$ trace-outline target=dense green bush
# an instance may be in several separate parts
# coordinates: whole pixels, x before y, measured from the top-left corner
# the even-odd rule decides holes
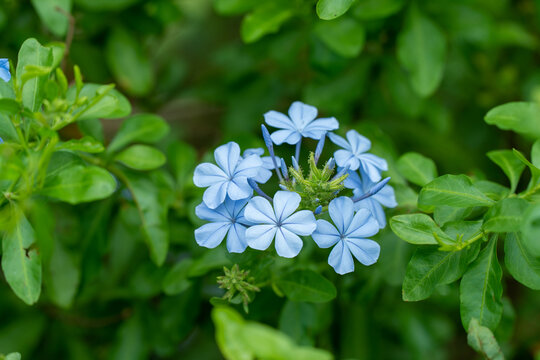
[[[302,359],[371,359],[378,358],[423,359],[475,358],[474,349],[488,358],[539,358],[540,251],[539,247],[540,115],[540,73],[538,69],[540,2],[529,0],[445,0],[429,2],[402,0],[175,0],[35,0],[28,2],[0,1],[0,57],[11,60],[11,82],[0,81],[0,214],[0,229],[3,233],[0,311],[0,354],[20,352],[23,359],[67,358],[72,359]],[[387,212],[391,225],[374,238],[382,246],[379,261],[371,267],[357,266],[355,273],[339,276],[325,263],[328,255],[306,240],[304,251],[294,259],[279,258],[272,251],[229,254],[223,246],[210,250],[197,246],[192,232],[204,223],[194,215],[204,191],[193,185],[193,171],[200,161],[211,161],[215,146],[233,139],[244,148],[264,146],[259,134],[264,112],[272,109],[284,112],[295,99],[316,106],[323,116],[335,116],[341,123],[340,133],[353,128],[372,140],[372,152],[386,159],[399,206]],[[220,299],[226,292],[218,287],[233,273],[251,284],[245,302],[241,295]],[[305,145],[313,151],[317,142],[308,140]]]

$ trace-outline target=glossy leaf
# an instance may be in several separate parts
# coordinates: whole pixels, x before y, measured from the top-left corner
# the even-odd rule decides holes
[[[334,285],[327,279],[321,275],[311,270],[296,270],[286,274],[278,279],[277,285],[290,300],[295,301],[302,301],[318,303],[329,301],[336,297],[337,291]]]
[[[397,167],[400,173],[409,181],[419,186],[423,186],[430,182],[437,177],[437,171],[435,163],[430,159],[418,153],[408,152],[400,157],[397,163]]]
[[[487,152],[487,156],[496,164],[501,168],[506,175],[510,181],[511,187],[511,192],[514,192],[516,188],[522,173],[525,168],[525,164],[520,161],[515,156],[511,150],[496,150],[496,151]]]
[[[118,91],[114,89],[112,89],[102,98],[89,108],[84,107],[77,119],[80,121],[92,119],[110,119],[124,117],[131,113],[131,105],[127,98]],[[95,84],[84,84],[79,94],[79,98],[83,98],[85,97],[90,100],[94,99],[106,86]],[[70,101],[75,101],[76,91],[76,87],[72,86],[68,89],[66,97]]]
[[[103,144],[99,142],[92,137],[86,136],[80,139],[73,139],[59,144],[55,147],[60,150],[65,150],[78,151],[90,153],[98,153],[103,152],[105,148],[104,148]]]
[[[392,217],[390,221],[390,227],[395,234],[403,240],[415,245],[434,245],[439,244],[437,238],[441,241],[449,243],[453,242],[437,225],[430,216],[423,214],[405,214]]]
[[[472,184],[472,181],[466,175],[444,175],[437,178],[423,187],[419,195],[418,203],[422,205],[463,207],[484,206],[491,206],[495,202],[486,196]]]
[[[137,114],[125,120],[122,124],[116,135],[109,145],[107,152],[113,152],[117,151],[131,143],[155,143],[164,137],[169,131],[170,127],[162,118],[156,115],[148,114]]]
[[[331,20],[341,16],[347,12],[355,0],[318,0],[316,7],[317,14],[321,19],[326,20]]]
[[[130,168],[136,170],[146,171],[147,170],[152,170],[161,167],[166,161],[165,155],[160,151],[148,145],[132,145],[119,153],[115,156],[115,160],[120,162]]]
[[[483,227],[486,232],[516,232],[520,230],[523,218],[523,213],[527,210],[529,203],[523,199],[517,198],[507,198],[498,202],[490,208],[484,217],[484,222]]]
[[[540,290],[540,257],[533,256],[525,245],[521,234],[517,233],[508,233],[504,242],[505,260],[506,268],[515,279],[524,285],[535,290]]]
[[[540,138],[540,107],[537,103],[521,102],[511,102],[506,104],[497,106],[489,111],[484,118],[486,122],[491,125],[495,125],[503,130],[511,130],[520,134],[537,138]]]

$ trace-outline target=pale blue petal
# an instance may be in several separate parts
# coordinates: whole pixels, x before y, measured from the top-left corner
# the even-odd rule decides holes
[[[279,221],[285,221],[298,207],[301,201],[300,195],[294,192],[286,191],[277,191],[273,198],[273,204],[275,212],[276,219]]]
[[[221,243],[225,236],[231,224],[227,222],[212,222],[204,225],[195,230],[195,238],[198,245],[209,248],[215,248]]]
[[[335,199],[330,202],[328,209],[329,209],[329,213],[340,234],[345,234],[345,232],[349,226],[354,216],[354,206],[353,202],[350,198],[342,196]]]
[[[329,256],[328,261],[329,265],[331,265],[337,273],[342,275],[354,271],[354,261],[352,256],[347,246],[343,241],[339,241],[336,245],[332,250]]]
[[[226,197],[227,192],[228,182],[224,182],[216,184],[211,186],[204,192],[203,196],[203,200],[206,205],[211,209],[215,209],[216,208],[223,203]]]
[[[282,145],[280,144],[287,143],[293,145],[297,143],[301,140],[301,134],[296,130],[278,130],[271,134],[271,138],[273,142],[277,145]]]
[[[227,193],[229,197],[233,200],[240,200],[248,198],[253,195],[253,190],[247,181],[247,178],[243,177],[237,177],[228,182]]]
[[[233,171],[233,176],[235,177],[239,176],[252,177],[256,176],[259,170],[262,166],[262,161],[259,156],[255,155],[251,155],[244,159],[240,160],[236,167]]]
[[[380,229],[384,228],[386,225],[386,216],[384,211],[382,207],[378,202],[371,198],[368,198],[355,203],[355,209],[368,209],[377,221]]]
[[[351,150],[350,144],[342,137],[336,134],[332,133],[328,133],[328,136],[333,143],[341,147],[346,150]]]
[[[261,158],[263,165],[264,168],[270,170],[274,170],[275,168],[274,163],[271,156],[267,156],[262,158]],[[276,162],[278,165],[279,166],[281,159],[278,157],[276,157]]]
[[[337,129],[339,125],[338,121],[334,117],[330,118],[325,118],[317,119],[309,123],[302,131],[303,136],[318,140],[319,139],[328,132]]]
[[[288,111],[290,119],[292,120],[298,130],[302,129],[309,123],[314,120],[317,116],[317,109],[314,107],[303,103],[299,101],[294,101],[291,105]]]
[[[193,181],[196,186],[201,187],[207,187],[219,183],[226,181],[228,178],[227,176],[220,168],[213,164],[209,163],[202,163],[196,167],[194,172]]]
[[[384,206],[388,208],[393,208],[397,206],[398,205],[395,196],[394,190],[391,186],[387,185],[386,184],[379,192],[373,196],[374,201],[375,200]]]
[[[264,153],[264,149],[262,148],[249,148],[251,149],[246,149],[243,153],[243,158],[247,157],[251,155],[255,155],[262,156]]]
[[[240,149],[239,145],[234,142],[230,142],[226,144],[218,147],[214,152],[214,156],[217,164],[227,175],[231,176],[234,172],[240,158]]]
[[[196,216],[205,221],[218,222],[228,222],[229,218],[228,214],[223,205],[219,206],[215,209],[211,209],[204,203],[200,203],[195,209]]]
[[[295,128],[293,122],[286,115],[276,111],[269,111],[263,115],[266,123],[271,126],[277,128],[281,129],[294,130]]]
[[[340,235],[336,228],[329,222],[320,218],[317,222],[317,227],[315,231],[311,236],[316,243],[320,248],[327,248],[332,246],[337,243],[340,239]]]
[[[0,68],[0,79],[1,79],[6,82],[9,82],[11,78],[11,76],[10,71],[3,68]]]
[[[256,225],[248,228],[245,233],[246,239],[248,246],[254,249],[259,250],[266,250],[270,245],[275,236],[277,229],[276,225]]]
[[[228,234],[227,241],[227,248],[230,253],[240,253],[244,252],[247,247],[246,236],[245,237],[246,228],[237,223],[230,227]]]
[[[275,245],[276,251],[278,255],[287,258],[291,258],[297,256],[302,249],[303,243],[299,236],[281,227],[276,233],[275,238],[276,238]]]
[[[362,154],[358,156],[361,164],[361,172],[367,176],[371,182],[377,182],[381,180],[382,176],[379,172],[388,170],[387,161],[375,155],[371,154]]]
[[[338,166],[343,168],[344,167],[349,166],[350,170],[356,170],[359,168],[360,164],[359,160],[355,157],[353,153],[348,150],[338,150],[334,153],[334,157],[336,162]]]
[[[249,201],[249,198],[234,201],[228,198],[225,201],[223,206],[229,218],[237,219],[238,217],[243,216],[243,211],[245,207]]]
[[[271,177],[272,176],[272,172],[269,170],[263,167],[260,167],[256,176],[252,177],[251,178],[258,183],[263,184],[267,182]]]
[[[348,173],[348,177],[343,182],[344,186],[350,189],[356,190],[357,188],[361,192],[363,193],[362,185],[362,181],[359,175],[356,171],[349,171]]]
[[[366,239],[347,239],[346,241],[350,251],[358,261],[364,265],[368,266],[376,263],[379,257],[380,251],[380,247],[378,243],[372,240]]]
[[[302,210],[293,214],[283,221],[282,227],[290,231],[299,235],[306,236],[310,235],[314,232],[317,227],[316,220],[314,215],[312,211],[306,210]]]
[[[360,238],[369,237],[374,235],[378,233],[379,229],[379,225],[378,221],[374,218],[370,210],[362,208],[355,214],[353,219],[351,222],[349,227],[346,232],[346,238]]]
[[[354,130],[349,130],[346,135],[349,143],[350,143],[350,147],[352,152],[357,155],[363,153],[367,151],[371,148],[371,141],[367,138],[361,135],[356,131]]]
[[[276,220],[273,208],[269,201],[262,197],[258,196],[251,199],[245,209],[244,216],[249,222],[256,224],[275,224]]]

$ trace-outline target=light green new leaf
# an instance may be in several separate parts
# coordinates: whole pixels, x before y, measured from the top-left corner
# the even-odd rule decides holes
[[[324,20],[331,20],[341,16],[347,12],[355,0],[320,0],[317,2],[316,9],[317,15]]]
[[[41,258],[36,249],[31,246],[35,243],[35,234],[33,229],[28,221],[21,212],[18,212],[18,223],[11,229],[6,232],[2,244],[2,269],[6,280],[16,295],[28,305],[32,305],[38,301],[41,291],[42,273]]]
[[[511,130],[520,134],[528,136],[532,136],[536,138],[540,138],[540,105],[530,102],[512,102],[495,107],[486,114],[484,120],[491,125],[495,125],[501,129],[506,130]]]
[[[533,256],[525,245],[522,236],[518,233],[508,233],[504,242],[505,260],[506,267],[510,273],[517,281],[530,288],[536,290],[540,290],[540,257]]]
[[[520,230],[524,213],[530,205],[526,200],[518,198],[507,198],[498,202],[488,210],[484,217],[483,229],[487,232],[516,232]]]
[[[460,278],[466,269],[468,264],[477,256],[479,247],[478,243],[475,243],[463,250],[451,252],[441,251],[435,246],[423,247],[418,247],[407,266],[405,278],[403,282],[402,295],[404,301],[418,301],[428,298],[433,292],[438,285],[447,284],[451,283]]]
[[[460,286],[460,310],[462,322],[465,328],[469,324],[472,318],[476,318],[483,325],[494,331],[501,319],[503,307],[501,299],[503,290],[501,282],[502,274],[502,270],[497,259],[497,254],[496,250],[497,239],[493,237],[481,252],[478,257],[464,274]]]
[[[358,18],[364,20],[370,20],[384,18],[396,13],[402,8],[405,3],[405,0],[357,0],[353,10],[353,14]]]
[[[418,203],[421,205],[446,206],[461,207],[486,206],[492,206],[495,202],[486,196],[472,184],[472,181],[466,175],[444,175],[435,179],[423,187],[419,195]]]
[[[20,353],[11,353],[5,356],[5,360],[21,360],[22,358],[22,357]]]
[[[53,173],[49,172],[46,178],[45,183],[40,193],[72,204],[75,204],[103,199],[111,195],[116,189],[116,181],[112,175],[105,169],[95,166],[88,166],[73,164]]]
[[[318,273],[311,270],[296,270],[286,274],[277,280],[277,285],[290,300],[295,301],[301,301],[318,303],[330,301],[336,297],[337,291],[333,283]]]
[[[20,87],[23,77],[26,79],[30,74],[33,65],[43,69],[48,69],[48,72],[39,72],[40,75],[26,80],[22,92],[22,97],[23,105],[34,112],[39,110],[44,97],[44,86],[48,77],[48,73],[52,70],[53,58],[52,49],[42,46],[35,38],[30,38],[23,43],[19,51],[16,71],[17,81]],[[31,67],[27,71],[27,66]]]
[[[468,337],[467,335],[468,344],[474,349],[484,355],[485,358],[489,360],[504,360],[504,355],[501,350],[496,339],[490,329],[486,327],[480,325],[479,321],[474,317],[470,322],[468,328]]]
[[[168,272],[164,277],[162,287],[165,294],[170,295],[176,295],[186,290],[191,286],[191,282],[188,278],[190,268],[193,263],[193,260],[188,258],[189,259],[184,259],[176,263]]]
[[[435,163],[430,159],[418,153],[412,152],[407,152],[398,159],[397,166],[400,173],[409,181],[419,186],[423,186],[430,182],[437,177],[437,169]]]
[[[421,245],[434,245],[439,244],[436,237],[442,241],[451,244],[454,240],[448,237],[437,225],[430,216],[423,214],[405,214],[392,217],[390,221],[390,226],[394,233],[403,240],[412,244]]]
[[[60,8],[68,14],[71,12],[72,0],[32,0],[32,4],[34,7],[40,18],[50,31],[55,35],[60,37],[65,36],[68,26],[68,16],[57,9]]]
[[[324,22],[317,22],[315,29],[315,33],[327,47],[342,57],[351,58],[358,56],[363,48],[365,39],[365,30],[361,23],[351,18],[345,17],[336,20]]]
[[[409,73],[411,85],[416,92],[421,96],[425,97],[431,95],[438,87],[443,77],[446,58],[446,40],[444,35],[434,22],[425,16],[414,6],[409,13],[404,27],[398,36],[397,45],[397,55],[399,60],[403,66]]]
[[[157,149],[147,145],[132,145],[119,153],[115,156],[115,160],[120,162],[130,168],[143,171],[156,169],[162,166],[166,161],[165,155]]]
[[[149,58],[142,48],[139,40],[134,37],[131,33],[120,27],[115,27],[110,34],[107,40],[105,53],[108,64],[118,84],[130,94],[136,96],[143,96],[149,93],[153,88],[155,79],[152,64]]]
[[[243,41],[247,43],[254,43],[265,35],[277,32],[283,23],[293,16],[294,12],[289,1],[269,1],[267,2],[261,2],[259,6],[252,12],[244,17],[241,27],[241,33]]]
[[[162,139],[168,132],[170,128],[168,124],[159,116],[151,114],[137,114],[125,120],[109,145],[107,151],[110,153],[117,151],[127,145],[134,142],[147,143],[154,143]]]
[[[525,168],[525,164],[524,164],[518,159],[517,159],[512,150],[496,150],[487,153],[487,156],[496,164],[501,168],[506,175],[510,181],[511,187],[511,192],[513,193],[517,186],[522,173]]]
[[[95,119],[111,119],[125,117],[131,113],[131,105],[128,99],[118,91],[114,89],[110,89],[102,98],[89,108],[83,107],[83,113],[78,116],[77,121]],[[79,99],[86,97],[90,103],[99,93],[109,86],[106,85],[92,84],[88,83],[83,86],[79,95]],[[71,86],[68,90],[65,98],[69,101],[74,102],[76,95],[76,86]],[[78,111],[75,115],[79,114]]]
[[[63,142],[56,145],[56,149],[61,150],[65,150],[78,151],[90,153],[98,153],[103,152],[105,148],[104,148],[103,144],[98,141],[92,137],[86,136],[80,139],[73,139],[66,142]]]

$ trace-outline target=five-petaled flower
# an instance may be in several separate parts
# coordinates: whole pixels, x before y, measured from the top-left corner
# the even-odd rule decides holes
[[[215,209],[211,209],[203,203],[197,206],[195,210],[197,216],[203,220],[210,221],[210,223],[205,224],[195,230],[195,238],[197,243],[201,246],[209,248],[214,248],[218,246],[227,234],[227,248],[230,253],[241,253],[246,249],[247,245],[245,237],[246,227],[249,223],[244,216],[245,205],[248,203],[249,199],[235,201],[227,198],[226,201]]]
[[[262,161],[258,155],[251,155],[244,158],[240,156],[240,146],[234,142],[230,142],[217,148],[214,153],[215,160],[218,166],[210,163],[204,163],[197,166],[195,170],[193,180],[195,185],[199,187],[208,187],[203,195],[203,202],[211,209],[215,209],[224,202],[227,196],[232,200],[240,200],[252,197],[253,191],[247,180],[257,176],[262,165]]]
[[[338,274],[345,274],[354,271],[354,265],[353,254],[363,265],[372,265],[377,261],[380,252],[380,248],[379,244],[372,240],[366,238],[374,235],[379,231],[379,227],[378,223],[368,209],[361,209],[355,213],[353,201],[349,198],[345,197],[340,197],[331,201],[329,205],[329,213],[335,225],[325,220],[321,219],[317,220],[317,228],[312,235],[313,240],[322,248],[334,247],[329,255],[328,262],[335,270]]]
[[[295,213],[301,201],[301,197],[296,193],[285,191],[277,191],[273,198],[273,205],[267,200],[259,196],[252,198],[246,207],[245,214],[245,218],[254,225],[248,228],[246,232],[246,239],[249,247],[259,250],[266,250],[275,238],[275,246],[277,254],[282,257],[291,258],[296,256],[302,248],[303,244],[301,238],[297,235],[306,236],[311,235],[316,228],[316,221],[312,211],[302,210]]]
[[[11,75],[9,65],[9,60],[5,58],[1,58],[0,61],[0,79],[1,79],[6,82],[9,82],[11,78]]]
[[[284,142],[293,145],[299,143],[303,137],[319,140],[326,132],[334,130],[339,127],[338,121],[333,117],[316,119],[318,112],[315,107],[296,101],[290,107],[288,112],[289,116],[276,111],[269,111],[263,115],[267,124],[280,130],[275,131],[271,136],[272,140],[275,144],[280,145]]]
[[[378,222],[381,229],[386,226],[386,216],[382,206],[389,208],[393,208],[397,206],[394,190],[390,185],[385,185],[374,194],[356,202],[355,203],[355,210],[358,210],[362,208],[368,209],[373,215]],[[349,171],[349,174],[343,183],[345,187],[353,189],[354,198],[358,198],[370,192],[376,184],[366,177],[361,177],[357,172]]]
[[[375,182],[380,180],[381,176],[380,172],[388,170],[387,162],[383,159],[373,154],[366,153],[371,147],[371,143],[369,139],[361,135],[356,130],[351,130],[346,133],[347,140],[340,136],[332,133],[327,134],[331,141],[342,148],[334,153],[334,157],[338,166],[343,168],[348,166],[350,170],[355,170],[360,169],[361,173],[367,175],[371,181]]]
[[[258,174],[253,178],[256,182],[261,183],[265,183],[268,181],[272,174],[271,170],[275,169],[271,155],[269,156],[261,157],[264,153],[264,148],[252,148],[250,149],[246,149],[243,154],[243,159],[253,155],[259,156],[262,162],[262,166],[259,167]],[[278,159],[279,162],[279,158]]]

